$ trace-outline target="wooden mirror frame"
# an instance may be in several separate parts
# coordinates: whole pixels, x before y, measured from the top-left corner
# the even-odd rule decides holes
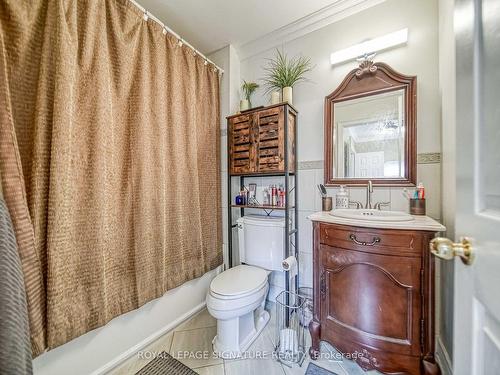
[[[367,60],[361,63],[359,67],[349,72],[337,89],[325,98],[324,115],[324,131],[325,137],[324,148],[324,180],[327,187],[342,185],[355,186],[366,185],[370,179],[375,186],[415,186],[416,182],[417,137],[416,130],[416,76],[408,76],[397,72],[388,65],[380,62],[375,63]],[[333,168],[335,164],[333,148],[333,136],[335,130],[334,117],[334,104],[339,102],[373,95],[403,89],[405,93],[405,122],[406,127],[404,140],[405,150],[405,166],[406,176],[399,178],[379,178],[367,179],[339,178],[335,177]]]

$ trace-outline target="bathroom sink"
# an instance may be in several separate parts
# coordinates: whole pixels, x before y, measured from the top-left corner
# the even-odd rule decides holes
[[[407,213],[398,211],[385,211],[373,209],[336,209],[331,212],[330,215],[343,218],[363,220],[372,221],[387,221],[394,222],[411,221],[415,219]]]

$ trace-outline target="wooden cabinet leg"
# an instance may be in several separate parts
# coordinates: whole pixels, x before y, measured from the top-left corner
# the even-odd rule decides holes
[[[309,325],[309,330],[311,335],[312,343],[312,344],[309,350],[309,354],[311,359],[315,360],[319,357],[320,351],[320,334],[321,326],[318,321],[312,320]]]

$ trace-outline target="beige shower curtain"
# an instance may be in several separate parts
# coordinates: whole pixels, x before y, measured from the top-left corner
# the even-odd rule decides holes
[[[215,67],[202,59],[151,20],[145,20],[141,11],[126,0],[1,0],[0,5],[0,165],[4,195],[12,216],[25,277],[34,355],[64,343],[107,322],[118,315],[136,308],[190,279],[198,277],[222,263],[219,155],[219,77]]]

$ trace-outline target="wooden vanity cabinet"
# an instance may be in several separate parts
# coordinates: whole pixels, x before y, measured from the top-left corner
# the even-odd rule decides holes
[[[227,118],[228,125],[229,172],[233,175],[285,173],[285,152],[286,148],[285,135],[288,139],[289,165],[289,172],[294,172],[295,160],[295,124],[297,113],[290,104],[285,103],[252,110]]]
[[[384,373],[431,374],[440,372],[434,360],[434,271],[428,244],[436,233],[427,231],[364,228],[319,222],[313,222],[313,266],[314,318],[309,327],[312,337],[311,357],[318,356],[320,340],[327,341],[344,354],[353,353],[357,363],[365,370],[377,370]]]

